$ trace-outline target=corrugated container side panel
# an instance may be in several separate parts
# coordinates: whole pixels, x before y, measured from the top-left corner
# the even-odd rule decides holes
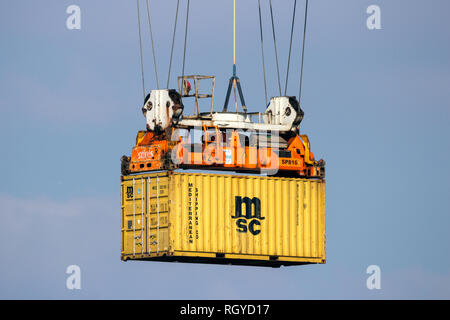
[[[291,240],[290,238],[292,248],[291,253],[292,256],[297,256],[299,248],[298,233],[298,219],[299,209],[297,203],[297,198],[298,186],[296,181],[291,181],[289,190],[290,196],[289,194],[290,200],[290,228]],[[291,237],[294,236],[294,239]]]
[[[242,188],[240,193],[242,196],[245,195],[252,197],[253,196],[252,191],[252,184],[251,182],[252,178],[248,179],[244,177],[241,177],[240,179],[242,183],[241,182]],[[253,238],[248,236],[247,235],[248,231],[244,233],[242,238],[245,244],[243,253],[253,253]],[[242,205],[242,210],[244,214],[245,210],[244,212],[244,206],[246,211],[246,206],[247,205]]]
[[[245,194],[248,194],[259,199],[261,199],[260,195],[259,194],[259,183],[260,179],[256,179],[252,178],[253,179],[249,179],[246,181],[247,187],[247,193]],[[257,250],[258,246],[258,243],[261,236],[261,232],[258,236],[251,237],[247,237],[249,244],[249,252],[253,254],[258,254]]]
[[[298,247],[297,256],[305,256],[304,243],[302,236],[304,232],[304,208],[302,200],[305,191],[304,190],[304,185],[303,181],[299,181],[301,182],[297,182],[297,190],[296,199],[298,209],[296,218],[297,220],[297,234],[298,236],[297,241]]]
[[[188,176],[187,177],[187,202],[185,206],[185,211],[187,219],[186,220],[186,237],[185,235],[186,242],[186,246],[189,251],[197,251],[197,249],[195,245],[193,234],[193,228],[192,221],[194,213],[193,210],[193,186],[195,183],[195,176],[190,175]]]
[[[317,245],[316,247],[317,241],[316,242],[317,237],[317,210],[316,212],[317,204],[317,190],[316,185],[315,183],[311,183],[311,200],[310,198],[311,209],[311,256],[317,256]]]
[[[194,190],[195,194],[194,201],[194,238],[195,242],[194,243],[194,247],[198,250],[203,249],[203,246],[200,240],[199,217],[200,211],[201,213],[199,204],[201,201],[201,191],[202,193],[201,186],[201,177],[197,176],[194,176]]]
[[[320,187],[319,185],[315,183],[314,185],[315,195],[314,201],[315,223],[315,246],[314,245],[315,251],[315,255],[313,256],[317,257],[320,256],[320,246],[322,241],[320,240],[321,234],[320,230],[321,228],[321,219],[320,214],[321,210],[320,203]]]
[[[185,175],[187,176],[182,177],[182,184],[181,182],[182,188],[182,194],[183,194],[181,206],[181,213],[182,233],[179,235],[182,236],[181,243],[182,241],[182,249],[185,250],[189,250],[188,235],[188,214],[189,188],[188,188],[190,176]]]
[[[149,250],[149,241],[146,240],[149,238],[149,230],[148,225],[151,218],[150,216],[151,206],[149,203],[150,201],[148,194],[149,188],[148,181],[149,181],[148,177],[142,177],[141,180],[142,197],[141,204],[142,208],[141,215],[141,226],[142,228],[141,237],[138,241],[142,243],[141,250],[142,253],[147,253]]]
[[[322,222],[321,227],[321,247],[322,251],[321,252],[321,257],[323,257],[323,259],[326,259],[326,228],[325,201],[326,194],[325,193],[325,182],[321,184],[321,218]]]
[[[261,254],[263,245],[263,236],[266,232],[261,232],[254,240],[254,254],[258,254],[257,255]],[[255,179],[255,186],[254,191],[256,196],[260,199],[264,199],[262,195],[262,179]],[[268,219],[266,218],[262,215],[265,219],[261,221],[264,225],[264,220]],[[263,212],[261,207],[261,213]],[[262,207],[262,202],[261,205]]]
[[[291,188],[296,188],[295,182],[294,184],[292,180],[287,180],[286,183],[286,193],[285,191],[286,197],[287,209],[285,217],[286,217],[286,225],[285,230],[288,235],[286,241],[288,244],[287,256],[295,256],[295,252],[296,246],[294,240],[296,236],[295,223],[293,227],[293,223],[295,214],[295,205],[294,207],[295,199],[295,195]],[[292,200],[292,195],[294,197]]]
[[[212,244],[210,240],[211,236],[211,218],[212,220],[210,209],[211,193],[210,180],[205,176],[200,176],[201,181],[202,179],[203,191],[202,199],[203,207],[202,217],[204,228],[204,235],[203,233],[205,251],[210,252],[212,251]]]
[[[275,234],[275,240],[277,244],[276,248],[275,255],[279,255],[282,251],[282,240],[281,236],[282,228],[282,219],[280,219],[281,214],[283,207],[283,200],[278,198],[278,201],[276,201],[276,210],[274,213],[274,219],[271,221],[276,223]],[[276,193],[271,197],[276,197],[276,195],[281,195],[282,193],[280,180],[278,178],[276,181],[275,179],[276,189]]]
[[[210,204],[209,209],[210,207],[211,223],[210,227],[211,229],[211,233],[212,237],[210,238],[212,246],[211,248],[211,252],[217,252],[218,233],[217,226],[218,217],[217,216],[222,213],[223,208],[217,208],[218,203],[217,200],[217,176],[213,175],[211,179],[211,191]],[[215,215],[214,212],[218,212]]]
[[[311,208],[310,212],[311,216],[311,235],[310,239],[311,243],[311,256],[317,256],[316,249],[316,245],[317,231],[316,233],[317,219],[316,207],[317,198],[316,187],[315,189],[316,184],[312,182],[311,187],[311,195],[310,202]]]
[[[174,193],[178,195],[176,198],[177,202],[172,205],[176,206],[174,211],[172,206],[171,209],[171,216],[173,215],[176,219],[172,224],[177,226],[178,232],[174,236],[174,238],[178,244],[174,249],[179,249],[183,250],[185,245],[184,240],[185,242],[184,233],[184,228],[183,221],[184,223],[183,214],[184,206],[186,194],[185,193],[186,188],[183,184],[185,179],[181,176],[179,180],[171,179],[173,181],[174,189],[171,190],[172,194]]]
[[[234,219],[232,223],[233,227],[232,236],[234,239],[235,244],[234,251],[236,253],[241,253],[242,251],[242,245],[241,238],[242,234],[240,233],[236,233],[236,224],[234,223]],[[237,177],[236,179],[232,179],[233,183],[233,186],[231,190],[231,194],[239,194],[240,186],[240,181]],[[235,211],[235,203],[232,204],[233,211]]]
[[[143,240],[142,238],[145,253],[148,253],[152,251],[151,238],[150,240],[151,228],[152,214],[154,209],[156,209],[157,203],[150,197],[152,178],[148,176],[144,178],[144,189],[143,193],[144,197],[143,207],[144,217],[144,221],[143,225],[145,230]]]
[[[248,252],[248,237],[246,237],[246,234],[242,232],[238,232],[233,234],[238,235],[238,242],[240,246],[240,250],[239,253],[244,253]],[[239,177],[238,180],[239,181],[238,185],[237,194],[241,195],[245,194],[246,190],[245,180],[241,177]],[[233,204],[234,212],[235,214],[236,212],[236,200]],[[244,214],[246,209],[246,208],[242,208],[243,212]],[[233,220],[237,222],[237,219]],[[243,204],[242,207],[244,206]]]
[[[233,243],[234,245],[233,236],[233,228],[232,224],[231,219],[226,219],[226,215],[224,215],[225,227],[225,247],[224,252],[233,252]],[[228,201],[229,196],[228,195],[230,191],[232,186],[231,183],[231,177],[227,176],[224,177],[224,182],[225,188],[224,193],[225,197],[224,202],[225,213],[231,213],[232,211],[232,205],[230,201]]]
[[[246,179],[245,177],[241,177],[242,183],[243,188],[242,189],[241,195],[249,195],[247,196],[252,197],[254,196],[253,191],[253,182],[251,176],[250,179]],[[244,233],[242,238],[245,243],[245,249],[242,253],[248,253],[252,254],[253,253],[254,243],[253,244],[254,237],[250,237],[247,235],[249,231],[248,231]],[[244,214],[244,206],[246,211],[246,205],[242,205],[242,211]],[[236,195],[230,195],[233,196],[229,198],[232,198]]]
[[[186,210],[185,205],[187,201],[187,183],[188,176],[180,176],[180,180],[176,184],[176,188],[177,188],[175,192],[181,193],[181,202],[177,206],[178,211],[179,209],[179,214],[177,214],[177,219],[176,223],[181,225],[181,232],[175,236],[180,238],[180,246],[181,250],[187,250],[186,243],[186,229],[187,229],[185,216],[186,214]]]
[[[321,193],[320,185],[316,184],[315,183],[316,196],[315,200],[316,210],[316,241],[316,255],[314,256],[319,257],[320,255],[320,251],[321,251],[320,247],[322,242],[321,237],[321,214],[320,216],[321,210],[321,206],[320,191]]]
[[[258,236],[253,238],[253,250],[254,254],[261,254],[262,241],[262,237],[264,233],[265,232],[261,232]],[[264,199],[262,198],[261,189],[262,179],[254,179],[253,188],[254,195],[259,199]],[[261,214],[265,219],[261,222],[263,223],[265,222],[263,221],[267,219]],[[266,202],[262,200],[261,206],[263,202]],[[261,207],[261,212],[262,213],[263,212]]]
[[[217,202],[217,206],[216,211],[222,211],[222,214],[218,214],[217,231],[217,249],[218,247],[217,253],[221,253],[225,252],[225,234],[224,230],[225,226],[225,216],[226,218],[225,201],[226,196],[224,193],[224,184],[223,186],[224,178],[220,175],[217,179],[217,196],[218,194]]]
[[[237,233],[239,238],[238,240],[240,245],[240,249],[239,253],[244,253],[248,252],[248,238],[245,233],[241,232]],[[236,194],[243,195],[245,194],[246,190],[246,186],[244,178],[240,177],[238,179],[239,183],[238,184],[238,189]],[[236,203],[234,203],[234,210],[232,211],[236,212]],[[247,209],[242,208],[242,210],[246,210]],[[237,221],[237,220],[238,219],[234,220]]]
[[[321,253],[321,249],[320,249],[322,241],[321,238],[321,226],[322,222],[321,219],[321,215],[320,213],[322,212],[321,207],[321,198],[320,194],[321,192],[321,188],[319,184],[315,184],[316,196],[315,204],[316,206],[316,257],[319,257]]]
[[[180,224],[175,222],[179,218],[175,216],[180,214],[180,210],[172,209],[169,214],[170,224],[171,224],[170,233],[170,240],[172,245],[172,249],[181,247],[180,241],[180,237],[175,236],[181,233],[181,229]],[[173,190],[176,190],[175,179],[169,179],[169,188],[170,208],[173,208],[181,203],[181,192],[173,192]]]
[[[277,223],[277,230],[275,236],[276,236],[278,247],[277,245],[277,250],[274,255],[283,255],[284,247],[285,247],[284,240],[284,234],[283,232],[284,224],[283,220],[284,216],[284,210],[285,206],[283,194],[283,180],[279,179],[281,180],[276,180],[277,188],[277,193],[273,196],[278,196],[278,208],[276,212],[275,213],[275,220]]]
[[[191,251],[200,251],[201,246],[197,243],[199,242],[196,238],[196,229],[197,227],[195,223],[197,211],[196,210],[196,205],[198,195],[197,194],[198,187],[197,182],[197,175],[189,176],[190,200],[190,203],[187,210],[190,210],[190,218],[188,226],[189,235],[190,239],[188,243],[189,249]]]
[[[237,243],[237,249],[236,253],[240,253],[245,252],[246,246],[243,238],[243,234],[238,232],[239,233],[233,232],[235,238]],[[234,179],[236,181],[235,188],[231,193],[234,194],[241,194],[243,191],[243,183],[242,179],[238,178]],[[236,212],[235,203],[233,203],[234,212]],[[236,229],[236,224],[233,224],[234,228]]]
[[[210,195],[211,190],[205,188],[206,181],[203,176],[199,175],[194,175],[195,182],[199,189],[200,194],[199,197],[199,218],[198,216],[199,221],[198,230],[199,234],[199,238],[197,241],[198,250],[208,251],[210,250],[208,242],[209,234],[211,230],[210,221],[210,204],[209,204],[211,193]]]
[[[243,187],[241,194],[242,195],[246,195],[250,197],[253,197],[252,189],[253,183],[252,178],[248,179],[247,179],[243,177],[241,178]],[[245,242],[245,250],[242,252],[252,254],[253,252],[253,241],[254,237],[249,237],[248,235],[248,231],[244,233],[242,238],[243,238]],[[244,204],[241,209],[244,210]],[[245,205],[245,209],[246,207],[248,205]]]
[[[123,254],[137,254],[168,250],[169,238],[172,252],[180,251],[196,255],[221,253],[237,255],[260,255],[271,256],[325,258],[325,182],[284,178],[270,178],[250,176],[239,176],[192,173],[177,173],[160,177],[155,173],[126,178],[121,182],[121,224],[122,234],[121,249]],[[241,202],[241,214],[245,216],[248,207],[253,217],[260,208],[260,219],[243,217],[241,226],[238,222],[236,204]],[[250,228],[251,221],[257,221]],[[157,241],[150,245],[150,239]],[[156,239],[150,237],[157,233]]]
[[[262,234],[261,232],[260,242],[260,246],[258,250],[257,254],[261,254],[264,252],[268,252],[268,236],[267,238],[268,233],[267,232],[263,232]],[[260,195],[261,199],[267,199],[267,179],[261,179],[259,184],[260,188]],[[261,203],[261,211],[262,215],[266,220],[267,218],[267,201],[265,201]]]
[[[283,205],[282,211],[280,212],[282,224],[283,225],[282,232],[282,255],[287,256],[289,255],[290,245],[289,237],[291,236],[288,229],[289,224],[288,219],[290,207],[289,206],[290,202],[289,201],[288,185],[288,181],[284,180],[281,180],[281,185],[282,190],[281,197],[282,207]]]
[[[230,231],[230,235],[232,252],[236,253],[240,252],[240,245],[239,241],[238,236],[234,236],[236,227],[235,222],[234,224],[231,218],[230,220],[230,226],[231,224]],[[235,179],[231,177],[229,177],[229,189],[228,189],[231,194],[236,194],[238,191],[238,179]],[[230,212],[232,212],[234,208],[234,204],[229,202],[229,207]]]
[[[204,197],[203,192],[203,182],[204,180],[202,176],[196,174],[195,178],[195,182],[197,187],[196,191],[197,191],[196,205],[197,209],[196,214],[196,240],[198,248],[201,249],[205,248],[203,240],[204,236],[203,230],[205,230],[201,227],[202,221],[204,219],[202,219],[205,214],[205,210],[203,210],[202,205],[203,203],[202,198]]]
[[[206,203],[205,205],[205,195],[201,193],[205,191],[202,190],[205,190],[204,184],[204,180],[202,176],[196,176],[196,182],[199,188],[200,192],[200,198],[198,202],[199,211],[198,216],[199,214],[198,229],[199,234],[198,247],[206,249],[207,247],[207,241],[206,237],[208,229],[207,225],[205,224],[208,213],[208,207]]]
[[[288,221],[288,228],[290,237],[289,237],[288,241],[290,245],[289,256],[296,256],[297,243],[296,241],[297,237],[297,233],[295,220],[296,214],[296,207],[295,203],[296,198],[295,194],[296,190],[296,183],[292,181],[289,181],[288,192],[287,190],[289,204]]]
[[[303,203],[305,208],[304,215],[304,222],[305,220],[304,227],[305,227],[304,232],[305,254],[305,256],[311,256],[311,243],[310,239],[311,235],[311,208],[310,204],[311,198],[311,193],[310,182],[308,181],[306,182],[305,183],[305,189],[304,199]]]
[[[314,234],[314,256],[317,257],[320,255],[320,224],[321,224],[319,211],[320,213],[320,194],[319,185],[315,183],[313,187],[314,193],[315,195],[313,201],[313,210],[315,218],[314,221],[315,221]]]
[[[125,229],[124,231],[125,226],[124,215],[124,184],[125,183],[121,182],[121,253],[124,254],[124,235]]]
[[[268,188],[268,198],[267,198],[269,206],[268,207],[268,212],[266,212],[266,214],[268,221],[272,221],[272,223],[268,223],[267,228],[268,226],[268,239],[269,249],[267,252],[271,255],[275,255],[276,245],[276,241],[274,236],[275,234],[275,200],[273,196],[269,196],[269,195],[273,195],[275,192],[275,181],[273,180],[267,180]]]
[[[187,231],[186,240],[186,244],[189,251],[198,251],[198,247],[197,242],[199,242],[195,240],[195,218],[196,210],[195,212],[196,187],[197,189],[196,180],[196,175],[189,175],[187,180],[188,186],[187,185],[188,191],[188,202],[186,205],[186,212],[188,216],[187,222],[186,227],[187,225],[186,233]]]
[[[317,235],[316,239],[317,249],[317,256],[322,256],[322,245],[323,239],[322,234],[322,217],[320,213],[322,212],[321,192],[322,190],[320,185],[316,185],[317,194],[317,198],[316,203],[318,213],[317,220]]]
[[[244,190],[244,195],[249,195],[247,196],[252,197],[254,196],[253,189],[254,183],[253,178],[248,179],[244,178],[240,178],[243,180]],[[245,234],[244,238],[246,242],[246,250],[244,253],[254,254],[254,238],[256,237],[251,237],[247,236],[248,230]]]
[[[297,250],[296,255],[299,256],[303,256],[303,243],[302,239],[303,225],[303,221],[302,217],[303,213],[303,207],[300,201],[301,201],[302,197],[303,189],[303,182],[296,181],[295,186],[295,199],[297,211],[296,212],[296,233],[297,237],[296,241],[297,245]]]
[[[202,176],[200,174],[197,178],[200,184],[201,190],[201,200],[200,198],[201,206],[201,214],[200,218],[201,230],[200,228],[201,234],[201,240],[200,245],[203,251],[207,252],[211,251],[210,235],[211,233],[211,210],[210,206],[211,196],[211,190],[209,186],[209,181]]]
[[[262,232],[256,237],[254,237],[254,245],[253,250],[254,254],[261,254],[262,239],[262,235],[266,232]],[[261,185],[262,179],[254,179],[254,193],[257,198],[262,199],[261,189]],[[266,220],[266,217],[262,222],[264,225],[264,220]],[[262,208],[261,211],[262,213]]]

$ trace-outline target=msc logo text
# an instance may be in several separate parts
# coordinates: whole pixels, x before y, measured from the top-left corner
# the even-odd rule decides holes
[[[265,219],[264,217],[261,217],[261,200],[255,197],[253,198],[237,196],[235,198],[235,216],[232,216],[232,219],[236,219],[237,231],[240,232],[245,233],[248,231],[253,235],[257,235],[261,232],[260,228],[261,224],[261,221]],[[243,204],[245,204],[245,215],[243,214],[242,207]]]

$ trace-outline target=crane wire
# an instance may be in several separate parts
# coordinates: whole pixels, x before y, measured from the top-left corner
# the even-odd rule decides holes
[[[291,30],[290,40],[290,44],[288,57],[287,70],[286,75],[285,90],[284,94],[286,97],[287,92],[288,82],[290,65],[291,55],[292,44],[293,38],[294,28],[295,20],[296,8],[297,0],[295,0],[294,5]]]
[[[236,76],[235,71],[236,73],[236,0],[233,0],[233,76]],[[233,84],[234,89],[235,107],[235,111],[237,114],[237,103],[236,84],[236,79],[234,79]]]
[[[303,72],[304,60],[305,41],[306,35],[307,17],[308,13],[308,0],[306,0],[305,11],[304,29],[303,40],[302,52],[301,67],[300,79],[299,98],[299,103],[301,99],[302,87]]]
[[[233,0],[233,64],[235,67],[236,63],[236,0]]]
[[[173,54],[174,47],[175,41],[176,32],[178,16],[179,4],[179,2],[181,1],[177,0],[176,14],[175,19],[173,36],[172,43],[170,59],[168,74],[167,84],[167,88],[169,88],[170,75],[171,71]]]
[[[261,44],[262,56],[262,62],[264,78],[265,99],[266,107],[267,105],[268,98],[267,91],[266,77],[265,62],[264,53],[263,34],[262,24],[261,11],[261,7],[260,0],[258,0],[259,17],[260,33]]]
[[[143,95],[144,100],[146,95],[145,92],[145,88],[144,69],[143,57],[142,42],[141,28],[140,13],[139,0],[137,0],[137,5],[138,25],[139,36],[140,50],[140,55],[141,73],[142,85]]]
[[[276,43],[276,39],[274,23],[272,5],[272,0],[270,0],[270,9],[272,26],[273,36],[275,52],[276,63],[278,79],[278,83],[280,96],[281,96],[281,85],[279,68],[278,57],[277,47]]]
[[[148,0],[146,0],[147,14],[148,18],[149,28],[152,46],[153,58],[154,62],[155,74],[157,84],[157,88],[159,91],[159,81],[157,67],[156,60],[156,56],[155,52],[153,36],[152,31],[151,21],[150,14],[149,4]]]
[[[186,51],[187,41],[188,28],[189,12],[190,0],[188,0],[187,3],[186,23],[185,29],[185,33],[184,50],[183,57],[182,74],[182,79],[184,78],[185,62]]]

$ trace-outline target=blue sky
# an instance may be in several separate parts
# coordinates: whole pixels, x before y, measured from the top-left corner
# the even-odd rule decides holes
[[[327,160],[327,264],[277,269],[120,261],[120,155],[130,153],[137,130],[146,127],[141,111],[142,100],[135,1],[41,0],[7,0],[0,3],[0,129],[2,178],[0,182],[0,298],[54,298],[221,299],[398,298],[450,298],[449,214],[450,160],[450,32],[446,21],[450,6],[449,1],[323,0],[310,1],[302,105],[305,115],[300,131],[309,135],[315,156]],[[232,68],[232,1],[192,0],[186,73],[212,74],[216,76],[216,108],[220,110]],[[238,1],[237,65],[249,111],[264,111],[264,97],[256,1]],[[150,0],[161,84],[166,82],[176,1]],[[292,1],[273,1],[283,88],[287,59]],[[299,2],[288,94],[297,96],[304,0]],[[270,96],[277,96],[277,83],[267,1],[263,0],[266,60]],[[181,72],[184,13],[181,9],[172,74],[177,77]],[[80,265],[82,272],[82,290],[67,290],[65,269],[72,264]],[[382,273],[382,290],[367,290],[365,269],[372,264],[380,265]],[[144,24],[146,82],[148,91],[155,87],[148,30]],[[381,7],[382,30],[368,30],[366,8],[374,3]],[[72,4],[80,5],[82,15],[81,30],[68,30],[66,8]],[[192,113],[192,104],[186,100],[186,113]],[[173,76],[170,87],[177,85]]]

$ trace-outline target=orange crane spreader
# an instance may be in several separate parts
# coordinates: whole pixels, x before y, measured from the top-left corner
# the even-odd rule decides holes
[[[223,110],[219,112],[213,111],[215,82],[215,76],[184,76],[184,55],[183,59],[183,75],[178,78],[178,90],[170,89],[159,89],[158,75],[156,74],[158,90],[152,90],[145,99],[142,111],[146,119],[146,131],[139,131],[130,157],[122,156],[122,174],[125,175],[156,170],[191,169],[228,170],[239,172],[261,172],[270,175],[311,178],[323,178],[325,173],[325,164],[323,160],[316,161],[311,151],[308,137],[299,133],[299,127],[304,114],[296,97],[286,96],[292,38],[295,15],[295,3],[293,15],[285,95],[281,96],[281,88],[277,57],[277,66],[280,95],[271,98],[264,113],[248,113],[246,107],[239,79],[236,75],[235,42],[235,1],[234,4],[233,55],[233,75],[230,80]],[[183,116],[183,98],[195,98],[195,116]],[[206,94],[198,92],[200,80],[212,80],[212,92]],[[199,113],[199,99],[211,98],[211,111],[204,113]],[[234,85],[236,111],[231,113],[227,109],[231,91]],[[243,112],[237,112],[236,87],[242,104]],[[275,51],[276,45],[272,6],[270,2]],[[258,1],[260,18],[261,44],[263,39],[260,2]],[[306,3],[304,32],[306,31],[306,18],[308,2]],[[156,72],[156,61],[152,37],[152,45]],[[186,19],[185,50],[186,48],[187,23]],[[262,45],[263,66],[264,69],[264,50]],[[267,90],[265,82],[266,100],[267,104]],[[142,42],[141,44],[141,64],[142,62]],[[302,72],[304,54],[302,52]],[[301,95],[301,75],[299,96]],[[170,62],[169,70],[168,87],[170,75]]]
[[[139,131],[131,157],[122,157],[122,174],[139,173],[155,170],[188,169],[230,170],[238,172],[264,172],[269,175],[286,176],[295,176],[309,178],[324,178],[324,160],[316,161],[311,151],[308,136],[299,134],[299,125],[303,117],[303,113],[295,97],[273,97],[264,113],[230,112],[213,112],[212,107],[209,113],[198,113],[198,99],[209,98],[213,101],[213,94],[198,94],[198,81],[204,79],[212,79],[214,89],[214,77],[202,76],[185,76],[178,79],[183,85],[183,96],[177,90],[152,90],[147,97],[142,111],[147,121],[147,131]],[[195,97],[195,116],[182,116],[183,107],[182,97]],[[194,79],[195,94],[189,95],[190,79]],[[251,120],[256,116],[263,121],[257,122]]]

